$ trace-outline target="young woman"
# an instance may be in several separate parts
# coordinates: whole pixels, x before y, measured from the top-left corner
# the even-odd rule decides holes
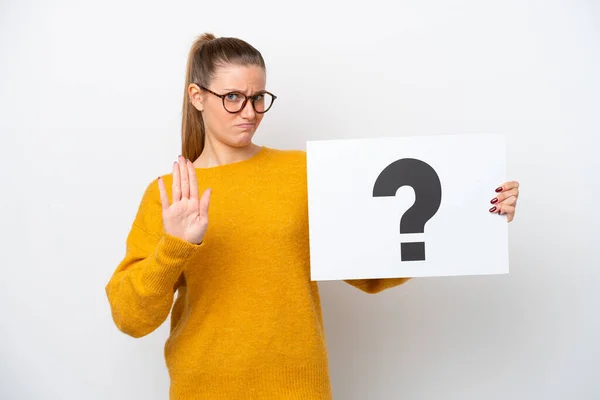
[[[253,135],[277,97],[266,90],[265,63],[259,51],[239,38],[216,38],[211,34],[204,34],[195,41],[189,53],[183,105],[182,154],[173,165],[172,173],[159,178],[148,185],[127,239],[126,253],[107,285],[106,290],[115,324],[123,332],[134,337],[144,336],[158,328],[171,313],[170,335],[163,349],[171,381],[170,399],[269,399],[331,399],[325,336],[317,283],[310,281],[306,161],[306,152],[259,147],[252,142]],[[508,215],[508,222],[513,219],[518,193],[518,182],[507,182],[496,190],[490,211]],[[405,283],[409,278],[350,280],[346,282],[368,293],[375,293]]]

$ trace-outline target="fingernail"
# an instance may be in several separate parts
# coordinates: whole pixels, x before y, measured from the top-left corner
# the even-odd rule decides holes
[[[489,212],[493,212],[496,211],[497,207],[495,205],[494,207],[490,208]]]
[[[491,204],[496,204],[494,203],[498,202],[498,198],[495,198],[491,200]]]
[[[495,189],[495,192],[500,192],[504,189],[501,187],[497,187],[499,188]]]

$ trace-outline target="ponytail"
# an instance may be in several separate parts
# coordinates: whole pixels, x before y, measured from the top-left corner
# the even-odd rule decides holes
[[[197,55],[199,54],[203,44],[211,40],[215,39],[215,36],[209,33],[205,33],[194,42],[189,52],[187,62],[182,115],[182,153],[183,157],[192,161],[196,160],[200,155],[204,147],[205,137],[205,130],[204,123],[201,112],[194,107],[189,98],[188,89],[190,84],[198,82],[194,73],[197,69],[198,59]]]
[[[262,56],[259,51],[245,41],[235,38],[217,38],[211,33],[204,33],[195,40],[188,54],[182,111],[182,130],[181,134],[182,144],[182,156],[194,162],[204,150],[205,140],[205,126],[202,114],[190,101],[188,92],[189,84],[196,83],[209,87],[217,66],[226,64],[255,65],[265,68],[265,64]]]

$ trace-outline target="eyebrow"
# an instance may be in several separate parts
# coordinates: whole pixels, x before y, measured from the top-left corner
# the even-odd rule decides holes
[[[232,92],[245,93],[243,90],[232,88],[225,88],[224,91],[227,92]],[[266,92],[266,89],[262,89],[258,91],[252,94],[252,95],[256,95],[257,94]]]

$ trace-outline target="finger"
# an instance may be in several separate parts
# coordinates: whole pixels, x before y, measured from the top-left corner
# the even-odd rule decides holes
[[[208,213],[212,189],[208,188],[210,189],[206,189],[200,199],[199,204],[199,212],[200,216],[204,217],[208,217]]]
[[[195,169],[191,161],[187,160],[187,165],[188,175],[190,183],[190,199],[193,200],[198,200],[198,185],[197,178],[195,173]]]
[[[158,184],[162,209],[164,211],[169,208],[169,201],[165,186],[163,181],[161,177],[159,177],[158,180]]]
[[[519,182],[517,181],[509,181],[505,182],[494,191],[499,192],[497,193],[502,192],[516,188],[518,189],[519,185]]]
[[[172,199],[173,203],[177,202],[181,200],[181,192],[180,175],[180,171],[179,166],[177,162],[174,162],[173,167],[173,172],[172,195]]]
[[[501,205],[499,213],[501,215],[507,215],[507,222],[511,222],[513,220],[515,212],[515,207],[502,204],[504,205]]]
[[[511,216],[513,216],[515,211],[515,207],[503,203],[496,206],[497,208],[496,212],[500,215],[507,215],[512,218]]]
[[[502,202],[511,196],[518,197],[518,189],[514,188],[509,190],[508,190],[498,194],[498,195],[491,200],[491,204],[501,203]]]
[[[496,204],[502,204],[512,206],[516,206],[517,201],[517,197],[515,196],[511,196],[500,202]]]
[[[181,156],[179,158],[179,164],[181,184],[181,198],[189,198],[190,192],[189,179],[188,175],[187,160]]]
[[[492,207],[489,210],[490,213],[503,214],[503,212],[504,214],[503,209],[508,206],[503,203],[499,203],[497,204],[496,204]]]

